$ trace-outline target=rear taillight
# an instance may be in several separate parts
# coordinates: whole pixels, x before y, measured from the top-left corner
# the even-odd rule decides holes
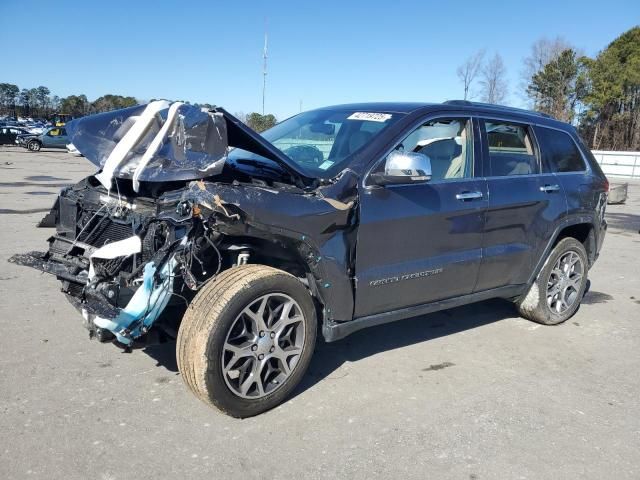
[[[607,178],[605,178],[604,186],[605,190],[605,192],[609,193],[609,182]]]

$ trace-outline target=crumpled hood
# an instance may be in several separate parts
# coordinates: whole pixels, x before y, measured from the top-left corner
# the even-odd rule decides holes
[[[171,103],[160,99],[151,103],[84,117],[70,122],[66,126],[69,140],[82,155],[102,170],[95,176],[107,189],[111,189],[113,177],[133,180],[133,190],[139,191],[139,182],[158,182],[202,179],[221,174],[230,147],[237,147],[257,154],[277,162],[303,184],[311,180],[302,173],[294,162],[269,142],[220,107],[210,110],[178,102]]]
[[[85,117],[69,122],[66,126],[70,142],[90,161],[103,170],[96,177],[109,190],[113,177],[132,179],[136,190],[140,181],[156,182],[204,178],[221,172],[226,158],[228,145],[226,123],[222,114],[179,102],[155,101],[151,103]]]

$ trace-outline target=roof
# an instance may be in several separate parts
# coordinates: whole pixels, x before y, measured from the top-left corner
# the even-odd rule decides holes
[[[401,113],[409,113],[426,107],[440,105],[436,103],[410,102],[368,102],[366,103],[362,103],[344,104],[324,107],[320,109],[343,110],[351,110],[367,112],[378,112]]]
[[[463,100],[451,100],[441,103],[413,102],[374,102],[347,104],[323,107],[322,109],[362,111],[365,112],[377,112],[402,113],[407,114],[422,110],[426,113],[429,111],[442,110],[469,110],[470,112],[487,113],[502,113],[520,116],[532,121],[566,127],[568,124],[555,119],[547,114],[530,110],[506,106]]]

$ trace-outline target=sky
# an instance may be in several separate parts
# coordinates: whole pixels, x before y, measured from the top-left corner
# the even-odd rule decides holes
[[[0,80],[28,88],[44,85],[60,97],[83,93],[91,100],[108,93],[135,97],[142,100],[162,98],[215,104],[234,112],[262,111],[262,60],[265,26],[268,32],[268,68],[265,111],[283,119],[293,114],[321,106],[364,101],[442,101],[464,96],[462,86],[456,76],[456,68],[475,52],[485,48],[487,58],[498,52],[506,64],[510,88],[509,103],[517,107],[524,104],[519,86],[523,59],[537,39],[561,37],[592,57],[623,32],[640,23],[640,0],[532,1],[424,1],[402,0],[242,1],[192,0],[173,1],[71,0],[56,1],[0,0],[0,43],[3,47]]]

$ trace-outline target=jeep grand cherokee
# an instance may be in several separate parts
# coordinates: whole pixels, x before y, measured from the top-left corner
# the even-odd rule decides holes
[[[185,383],[202,400],[237,418],[254,415],[280,404],[298,384],[310,362],[318,329],[329,343],[366,327],[496,297],[513,300],[522,317],[548,325],[562,323],[575,313],[585,292],[588,271],[598,256],[606,229],[604,214],[609,183],[573,127],[534,112],[461,101],[440,104],[378,103],[335,106],[302,113],[286,120],[259,136],[223,109],[203,110],[189,105],[162,101],[76,120],[67,125],[71,142],[99,171],[62,192],[41,226],[56,226],[47,251],[13,256],[11,261],[56,275],[68,299],[80,310],[91,336],[128,349],[167,337],[177,337],[177,361]]]

